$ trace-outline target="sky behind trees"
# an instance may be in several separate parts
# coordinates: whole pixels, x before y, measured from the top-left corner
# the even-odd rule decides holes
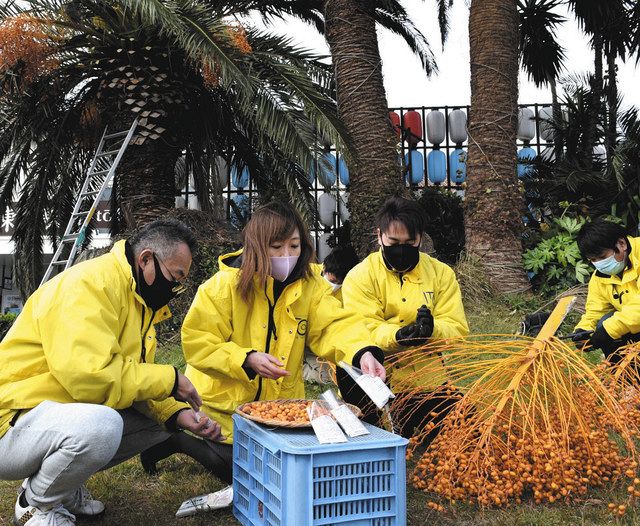
[[[455,0],[450,15],[451,30],[443,52],[437,21],[437,14],[434,0],[404,0],[403,4],[407,9],[417,27],[427,36],[438,63],[439,73],[428,80],[421,68],[419,62],[400,38],[384,30],[379,30],[379,36],[385,84],[390,107],[407,106],[467,105],[470,99],[470,85],[468,33],[469,0]],[[579,28],[574,18],[564,8],[560,13],[567,18],[558,35],[567,55],[565,75],[586,73],[593,70],[593,56],[588,39]],[[638,86],[640,71],[633,59],[624,64],[619,61],[619,91],[624,97],[623,106],[633,105],[640,106],[640,90]],[[323,38],[308,26],[297,20],[288,19],[276,24],[277,31],[293,35],[299,44],[329,54]],[[520,103],[546,103],[551,101],[549,89],[537,89],[524,73],[520,73]]]

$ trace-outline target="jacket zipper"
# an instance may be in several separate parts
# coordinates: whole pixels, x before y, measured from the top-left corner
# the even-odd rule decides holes
[[[272,305],[267,294],[267,299],[269,307],[269,311],[266,341],[265,346],[265,353],[269,354],[270,350],[271,338],[273,332],[273,339],[277,341],[277,334],[274,320],[273,316],[275,305],[275,301]],[[259,400],[261,394],[263,377],[259,375],[257,392],[254,401]],[[265,287],[265,294],[266,292],[266,284]]]
[[[146,362],[146,348],[145,339],[148,332],[153,321],[155,311],[152,310],[150,320],[148,325],[146,329],[142,332],[144,328],[144,322],[146,309],[143,305],[143,309],[141,325],[142,339],[141,341],[142,345],[142,349],[141,358],[143,363]]]

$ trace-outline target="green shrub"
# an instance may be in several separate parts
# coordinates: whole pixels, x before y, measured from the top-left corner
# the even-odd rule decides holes
[[[436,256],[439,260],[452,265],[457,263],[464,248],[465,240],[462,200],[456,193],[437,187],[429,186],[424,188],[419,197],[418,202],[424,211],[427,223],[426,232],[432,239]]]
[[[8,314],[0,315],[0,340],[2,340],[13,324],[18,315],[10,313]]]
[[[582,260],[576,241],[577,234],[585,220],[581,218],[562,217],[553,219],[553,224],[547,231],[544,238],[533,248],[524,252],[523,263],[525,270],[536,273],[532,284],[544,294],[554,295],[579,283],[584,283],[592,271],[586,261]]]

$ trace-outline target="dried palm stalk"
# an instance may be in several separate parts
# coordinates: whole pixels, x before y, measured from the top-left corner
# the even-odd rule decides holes
[[[434,422],[430,423],[411,438],[408,455],[417,459],[412,479],[414,486],[453,501],[459,500],[475,502],[482,506],[500,506],[519,502],[530,496],[536,503],[578,499],[591,487],[598,487],[634,473],[637,466],[634,456],[633,437],[637,435],[636,427],[619,399],[603,379],[602,375],[575,350],[556,338],[534,339],[523,336],[484,335],[436,343],[404,354],[402,362],[411,361],[415,371],[395,387],[399,392],[394,405],[399,409],[425,390],[418,385],[426,372],[419,367],[440,353],[445,364],[449,380],[445,385],[427,394],[426,399],[457,395],[460,399],[442,420],[439,435],[424,449],[425,442],[433,436]],[[430,415],[437,422],[440,409],[436,408]]]

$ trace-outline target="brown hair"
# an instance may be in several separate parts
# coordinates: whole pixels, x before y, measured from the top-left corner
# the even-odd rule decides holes
[[[257,209],[243,230],[243,252],[238,283],[238,289],[243,300],[251,304],[253,300],[253,278],[257,275],[259,284],[264,287],[267,277],[271,271],[269,252],[270,245],[274,242],[287,240],[297,228],[300,235],[301,253],[296,266],[288,280],[292,281],[308,275],[310,271],[310,263],[315,257],[313,245],[307,228],[298,212],[289,205],[278,201],[274,201]]]

